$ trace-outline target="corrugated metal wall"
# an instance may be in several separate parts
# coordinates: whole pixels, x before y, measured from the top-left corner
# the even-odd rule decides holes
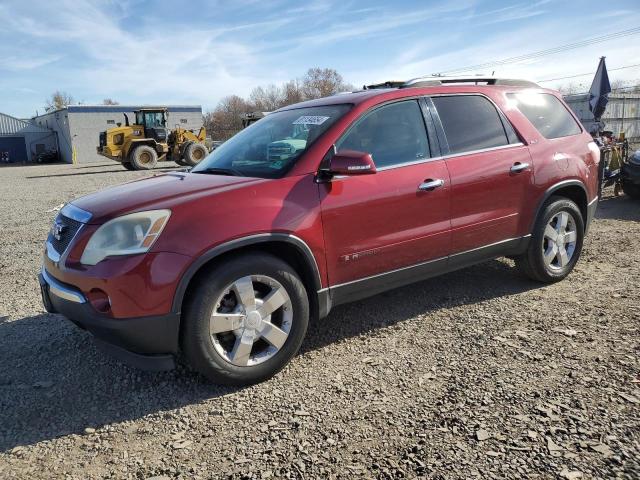
[[[611,94],[604,114],[602,120],[605,124],[605,130],[609,130],[617,134],[624,132],[626,137],[633,142],[640,142],[640,94]],[[589,94],[568,95],[563,98],[579,118],[587,130],[590,131],[594,123],[594,119],[588,105]]]
[[[50,129],[41,127],[30,122],[24,121],[8,115],[0,113],[0,152],[6,152],[10,154],[10,161],[32,161],[37,153],[44,151],[51,151],[57,149],[56,133]]]

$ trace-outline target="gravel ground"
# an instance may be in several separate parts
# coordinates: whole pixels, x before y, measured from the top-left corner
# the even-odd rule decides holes
[[[36,279],[44,239],[58,205],[79,195],[151,173],[129,172],[110,162],[102,165],[9,167],[0,170],[0,478],[319,478],[640,478],[640,204],[609,196],[601,204],[576,271],[565,281],[546,287],[521,278],[508,260],[497,260],[335,309],[327,319],[311,327],[301,352],[277,377],[261,385],[240,389],[216,387],[184,369],[158,374],[129,369],[97,351],[89,336],[59,316],[43,313]]]

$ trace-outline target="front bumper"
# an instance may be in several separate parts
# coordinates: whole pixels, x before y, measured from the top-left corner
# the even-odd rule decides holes
[[[39,275],[43,304],[48,312],[62,314],[79,327],[89,331],[98,340],[97,345],[124,363],[141,369],[158,371],[175,368],[174,356],[178,351],[179,323],[180,315],[174,312],[166,315],[134,318],[110,318],[96,311],[79,289],[54,279],[44,267]]]

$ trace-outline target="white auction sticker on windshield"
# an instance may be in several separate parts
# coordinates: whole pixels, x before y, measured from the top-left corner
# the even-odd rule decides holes
[[[294,125],[298,124],[313,125],[320,125],[331,117],[325,116],[302,116],[293,122]]]

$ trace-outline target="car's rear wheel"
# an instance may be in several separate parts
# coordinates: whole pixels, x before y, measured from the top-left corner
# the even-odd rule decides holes
[[[195,369],[215,383],[234,385],[244,385],[256,383],[269,378],[282,369],[300,348],[307,329],[309,316],[309,305],[306,291],[296,272],[286,263],[275,257],[265,254],[247,254],[221,263],[196,279],[183,311],[181,345],[186,360]]]
[[[535,280],[548,283],[564,279],[573,269],[579,258],[582,248],[584,236],[584,222],[581,212],[575,203],[568,199],[560,197],[552,197],[546,204],[538,218],[527,250],[524,254],[515,257],[516,266],[527,276]]]

